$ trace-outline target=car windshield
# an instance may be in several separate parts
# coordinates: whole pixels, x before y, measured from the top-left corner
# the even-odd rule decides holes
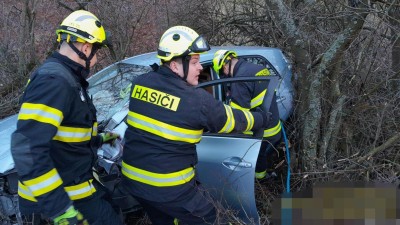
[[[132,64],[121,63],[117,63],[102,71],[97,74],[89,79],[89,93],[92,97],[92,98],[97,110],[98,121],[100,122],[108,119],[117,112],[119,111],[128,103],[131,83],[133,79],[147,72],[151,71],[151,67]]]

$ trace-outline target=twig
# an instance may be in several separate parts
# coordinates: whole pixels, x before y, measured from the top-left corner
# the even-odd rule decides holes
[[[319,54],[313,62],[307,66],[308,71],[309,70],[313,69],[316,65],[320,63],[324,54],[322,53],[320,54]]]
[[[400,140],[400,133],[396,133],[395,135],[390,138],[386,142],[379,146],[371,150],[364,156],[358,159],[357,162],[361,162],[369,158],[377,153],[386,149],[389,147],[390,147],[398,141]]]
[[[338,129],[340,128],[341,124],[339,121],[342,113],[343,107],[346,98],[345,94],[338,99],[331,112],[330,113],[328,125],[326,130],[327,130],[323,138],[323,142],[321,148],[321,154],[324,160],[324,163],[331,160],[331,155],[328,149],[334,138],[334,134],[336,134]]]

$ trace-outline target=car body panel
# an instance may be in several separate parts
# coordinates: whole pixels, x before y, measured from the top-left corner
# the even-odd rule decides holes
[[[13,115],[11,116],[6,118],[0,121],[0,163],[0,174],[4,173],[14,168],[15,165],[12,157],[10,149],[11,141],[11,135],[16,129],[16,123],[18,116],[19,115]]]
[[[4,173],[14,168],[15,164],[11,154],[10,147],[11,149],[11,135],[17,128],[17,123],[18,115],[12,115],[0,121],[0,163],[1,161],[0,170],[0,174]]]
[[[213,196],[224,205],[225,209],[232,209],[239,214],[236,215],[246,224],[259,224],[259,218],[255,204],[254,185],[255,167],[261,143],[261,139],[256,139],[224,136],[210,135],[205,134],[197,147],[199,162],[196,168],[198,172],[199,179],[202,183]]]

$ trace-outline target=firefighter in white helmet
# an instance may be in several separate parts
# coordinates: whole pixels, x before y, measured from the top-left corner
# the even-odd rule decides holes
[[[220,133],[239,132],[261,129],[268,121],[267,113],[234,109],[216,100],[207,92],[203,89],[194,87],[198,82],[198,78],[203,68],[200,62],[200,55],[210,49],[205,39],[190,28],[183,26],[173,26],[163,34],[159,43],[157,56],[161,59],[161,66],[153,66],[154,71],[141,75],[133,81],[128,115],[122,166],[123,182],[124,187],[139,201],[149,216],[153,224],[172,224],[178,220],[180,224],[221,224],[217,219],[217,213],[212,200],[198,180],[195,168],[197,161],[196,143],[201,141],[203,130]]]

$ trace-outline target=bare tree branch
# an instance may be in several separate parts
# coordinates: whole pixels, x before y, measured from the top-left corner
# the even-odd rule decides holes
[[[334,153],[335,148],[332,147],[335,146],[334,141],[335,143],[334,137],[338,132],[341,126],[340,120],[343,112],[343,106],[345,101],[347,97],[345,96],[341,96],[337,101],[332,110],[329,117],[329,122],[324,137],[321,139],[323,140],[321,148],[321,154],[323,158],[324,163],[329,162],[332,160]]]

